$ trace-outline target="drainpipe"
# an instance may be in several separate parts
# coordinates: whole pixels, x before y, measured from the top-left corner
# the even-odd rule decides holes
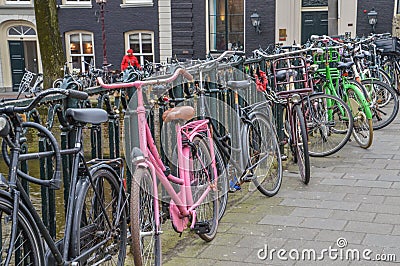
[[[341,1],[339,0],[328,0],[328,35],[333,36],[334,36],[338,35],[338,1]]]

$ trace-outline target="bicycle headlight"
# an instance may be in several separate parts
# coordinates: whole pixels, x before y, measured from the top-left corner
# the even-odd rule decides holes
[[[8,135],[9,131],[9,125],[8,121],[5,117],[1,117],[0,115],[0,136],[2,137],[6,137]]]
[[[301,100],[301,96],[298,94],[293,94],[291,98],[292,102],[296,104],[300,102]]]

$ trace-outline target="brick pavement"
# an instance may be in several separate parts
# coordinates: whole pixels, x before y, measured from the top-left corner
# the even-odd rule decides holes
[[[275,197],[267,198],[257,191],[249,192],[251,188],[236,192],[232,197],[238,201],[231,205],[220,223],[218,234],[212,242],[206,243],[191,233],[185,232],[182,238],[172,237],[169,233],[163,236],[163,255],[164,265],[315,265],[393,265],[393,262],[366,261],[331,259],[326,252],[323,261],[297,260],[289,259],[289,251],[296,248],[300,253],[307,249],[314,249],[319,257],[322,250],[330,248],[341,250],[345,253],[357,249],[361,252],[368,248],[373,252],[367,255],[374,258],[376,254],[395,254],[400,263],[400,121],[398,117],[391,125],[375,133],[374,145],[366,151],[358,147],[355,142],[348,143],[341,151],[327,158],[311,158],[312,168],[312,178],[308,187],[302,184],[296,172],[296,167],[290,163],[285,171],[281,189]],[[269,249],[285,249],[288,261],[278,260],[276,252],[273,259],[260,260],[256,254],[267,244]],[[347,245],[343,248],[339,248],[336,243],[339,238],[345,238]],[[292,251],[292,258],[296,254]]]

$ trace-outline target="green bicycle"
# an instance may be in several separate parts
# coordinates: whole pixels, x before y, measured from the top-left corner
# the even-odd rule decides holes
[[[353,135],[357,143],[363,148],[368,148],[372,145],[373,139],[373,131],[372,114],[369,103],[367,100],[368,95],[365,91],[364,92],[347,78],[347,70],[351,69],[353,62],[344,63],[340,61],[340,53],[336,50],[342,47],[329,47],[329,39],[325,36],[323,37],[316,37],[325,44],[324,49],[320,48],[317,48],[313,56],[314,64],[325,66],[316,70],[314,80],[320,79],[320,89],[327,94],[342,98],[349,106],[354,120]],[[330,66],[336,64],[335,68]]]

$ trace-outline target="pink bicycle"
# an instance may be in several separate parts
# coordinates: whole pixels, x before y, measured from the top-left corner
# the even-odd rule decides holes
[[[180,74],[190,81],[194,78],[184,69],[177,69],[171,77],[159,80],[137,81],[129,83],[109,84],[104,84],[99,77],[98,81],[102,88],[115,89],[131,87],[137,87],[137,106],[136,110],[140,148],[132,148],[131,157],[136,169],[133,175],[130,199],[130,206],[132,249],[135,265],[161,265],[161,228],[158,186],[157,180],[159,180],[171,198],[169,205],[169,215],[176,232],[181,233],[190,226],[204,241],[211,241],[216,235],[218,223],[218,199],[217,182],[218,178],[211,133],[208,124],[208,120],[198,120],[184,124],[184,122],[193,118],[195,112],[193,107],[187,106],[175,107],[164,112],[163,117],[164,123],[174,122],[177,137],[178,177],[169,173],[168,169],[161,160],[153,139],[146,117],[142,89],[143,85],[155,85],[159,91],[163,84],[173,82]],[[171,183],[176,184],[175,189]]]

